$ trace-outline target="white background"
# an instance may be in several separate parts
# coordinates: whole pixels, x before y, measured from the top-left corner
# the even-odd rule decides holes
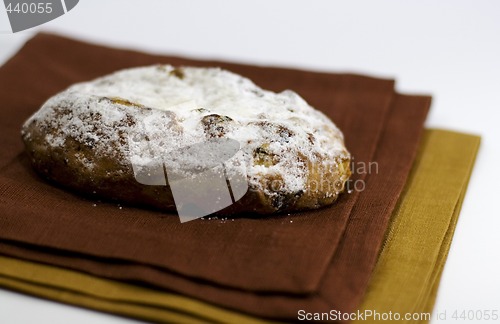
[[[457,322],[449,318],[454,310],[475,310],[500,309],[500,214],[498,210],[500,172],[500,1],[487,0],[461,1],[454,0],[440,1],[264,1],[168,1],[82,0],[73,10],[61,17],[38,28],[16,34],[0,33],[0,64],[9,58],[30,37],[38,30],[54,31],[82,39],[107,45],[133,48],[156,53],[177,54],[201,58],[212,58],[267,65],[289,66],[324,71],[369,73],[376,76],[396,78],[399,91],[432,94],[434,99],[427,125],[482,135],[482,145],[466,197],[440,287],[436,307],[437,312],[447,311],[449,323]],[[124,323],[128,320],[0,290],[0,323]],[[0,10],[0,31],[9,29],[4,11]]]

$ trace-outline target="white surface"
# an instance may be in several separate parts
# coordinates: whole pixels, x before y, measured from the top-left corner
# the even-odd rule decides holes
[[[471,310],[500,309],[500,260],[498,256],[500,220],[497,208],[500,156],[499,144],[500,138],[500,1],[458,1],[309,1],[165,1],[83,0],[69,13],[43,26],[44,30],[51,30],[90,41],[160,53],[174,53],[203,58],[218,58],[259,64],[292,66],[327,71],[352,71],[397,79],[397,89],[406,92],[431,93],[434,99],[427,125],[479,134],[483,137],[481,149],[471,180],[439,291],[436,312],[447,311],[448,320],[433,323],[455,322],[449,315],[455,310]],[[5,323],[102,323],[127,322],[120,319],[15,294],[0,290],[0,322]],[[36,29],[14,35],[0,34],[0,59],[6,60]]]

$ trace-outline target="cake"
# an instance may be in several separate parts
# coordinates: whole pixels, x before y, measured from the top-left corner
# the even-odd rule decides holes
[[[350,174],[350,155],[344,144],[343,134],[327,116],[312,107],[295,92],[288,90],[278,93],[262,89],[247,78],[219,68],[174,67],[167,64],[122,70],[94,80],[73,85],[49,99],[22,126],[22,137],[33,168],[44,178],[81,194],[136,206],[143,206],[168,211],[179,211],[180,203],[172,184],[175,180],[183,181],[214,168],[227,180],[236,179],[245,182],[245,187],[236,194],[234,182],[227,181],[228,188],[233,187],[232,204],[226,206],[220,205],[209,211],[224,214],[244,213],[269,214],[319,208],[333,203],[343,191]],[[199,192],[215,189],[200,185]],[[205,155],[191,154],[203,150]]]

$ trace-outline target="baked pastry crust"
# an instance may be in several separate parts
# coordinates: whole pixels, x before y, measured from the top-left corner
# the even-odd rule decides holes
[[[350,175],[350,155],[345,147],[342,133],[325,115],[311,107],[297,94],[288,90],[279,93],[263,90],[244,77],[218,68],[173,67],[168,64],[123,70],[89,82],[74,85],[49,99],[22,127],[22,138],[34,169],[43,177],[80,193],[124,203],[151,207],[169,211],[176,210],[170,186],[146,185],[137,181],[133,166],[143,160],[140,146],[132,148],[131,136],[147,131],[149,149],[162,156],[168,155],[180,148],[212,139],[231,137],[239,142],[242,148],[225,165],[228,170],[245,170],[249,189],[241,199],[218,213],[224,214],[247,212],[267,214],[317,208],[332,204],[343,190]]]

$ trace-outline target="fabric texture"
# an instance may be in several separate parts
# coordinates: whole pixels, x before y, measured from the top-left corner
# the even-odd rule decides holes
[[[372,309],[380,312],[390,310],[394,312],[431,312],[434,302],[440,277],[447,255],[479,144],[479,137],[438,130],[427,130],[406,187],[391,218],[381,254],[361,309]],[[230,323],[260,323],[259,319],[233,312],[178,295],[99,278],[79,272],[8,257],[0,256],[0,285],[19,291],[63,302],[122,315],[159,322],[197,323],[215,320]],[[430,230],[438,239],[422,241],[422,234]],[[409,256],[420,254],[421,258],[402,257],[394,250],[406,250]],[[398,263],[398,268],[387,268],[390,263]],[[406,279],[411,285],[396,285]],[[419,200],[424,195],[431,200]],[[417,267],[419,271],[406,271]],[[388,289],[384,288],[384,282],[388,283]],[[415,250],[415,243],[421,248]],[[403,235],[408,230],[409,235]]]
[[[172,57],[156,56],[92,45],[48,34],[40,34],[32,39],[10,60],[0,68],[0,94],[2,101],[0,112],[0,127],[4,144],[0,149],[0,190],[2,197],[0,208],[0,237],[4,239],[110,259],[148,265],[169,272],[198,280],[249,291],[282,292],[289,294],[303,294],[315,291],[335,251],[359,192],[343,195],[333,208],[273,217],[239,217],[237,221],[224,223],[198,220],[181,225],[177,216],[129,207],[119,209],[117,205],[86,199],[52,185],[39,178],[31,169],[19,138],[20,126],[46,99],[74,83],[91,79],[127,67],[164,63],[176,65],[219,66],[248,77],[263,88],[279,91],[292,88],[313,105],[330,116],[344,132],[347,146],[357,161],[371,161],[385,123],[393,94],[393,81],[346,74],[332,74],[240,65],[221,62],[205,62]],[[354,175],[352,180],[361,180],[366,175]]]
[[[51,35],[41,34],[32,39],[16,56],[0,69],[0,90],[4,105],[0,112],[7,145],[0,152],[0,190],[2,197],[0,204],[0,253],[84,271],[99,276],[126,281],[140,282],[250,314],[275,319],[296,319],[298,309],[325,311],[332,309],[351,311],[357,307],[364,294],[380,248],[389,217],[403,188],[414,158],[430,102],[430,97],[397,95],[393,91],[393,82],[356,75],[331,74],[230,64],[221,62],[206,62],[150,55],[95,46]],[[241,217],[229,222],[199,220],[183,224],[173,215],[128,207],[121,209],[110,203],[97,203],[50,185],[35,175],[29,165],[19,139],[19,128],[24,119],[37,109],[43,100],[72,83],[92,78],[121,68],[156,63],[168,63],[178,65],[217,65],[249,77],[262,87],[278,91],[287,88],[295,90],[314,106],[329,115],[344,132],[347,146],[358,164],[376,161],[378,173],[354,173],[353,181],[364,180],[365,190],[344,194],[334,206],[315,211],[261,218]],[[30,89],[31,97],[19,91],[21,85]]]
[[[271,318],[294,318],[300,305],[319,310],[335,307],[344,310],[353,309],[361,299],[376,258],[387,220],[403,187],[414,156],[430,100],[426,97],[394,95],[392,81],[353,75],[341,75],[188,60],[179,58],[153,56],[134,52],[99,47],[51,35],[41,34],[32,39],[16,56],[0,69],[0,82],[4,106],[1,111],[5,125],[7,144],[1,151],[0,190],[4,194],[0,208],[0,236],[5,244],[17,245],[18,251],[27,246],[49,250],[46,254],[65,257],[64,266],[115,279],[139,281],[178,292],[233,309]],[[365,180],[367,189],[343,195],[334,207],[315,211],[264,218],[240,217],[224,224],[199,220],[180,225],[175,216],[130,207],[119,209],[116,204],[100,203],[94,208],[94,202],[55,187],[38,178],[31,170],[19,140],[19,125],[49,96],[75,82],[86,80],[121,68],[154,63],[221,66],[249,77],[262,87],[274,90],[294,89],[313,105],[331,117],[344,132],[347,146],[358,163],[377,162],[381,171],[377,174],[355,174],[352,181]],[[339,252],[337,248],[348,222],[363,221],[349,225]],[[21,84],[30,89],[31,97],[16,90]],[[358,232],[363,232],[365,245],[358,245]],[[379,224],[366,232],[363,226],[373,222]],[[348,257],[355,253],[361,253],[356,260]],[[56,264],[53,260],[39,260]]]
[[[37,296],[65,303],[150,321],[166,323],[195,323],[218,322],[250,324],[255,323],[262,323],[266,322],[260,319],[233,312],[185,297],[138,286],[100,278],[78,272],[32,262],[0,256],[0,286]]]
[[[339,267],[331,267],[317,293],[301,296],[283,294],[256,294],[198,282],[170,274],[160,270],[142,265],[123,264],[103,259],[98,259],[83,255],[78,255],[21,245],[17,243],[13,244],[5,241],[0,244],[0,252],[26,259],[44,262],[84,271],[97,275],[115,279],[141,281],[156,286],[195,297],[223,306],[261,316],[286,319],[295,318],[297,310],[303,308],[318,311],[333,309],[352,310],[357,306],[363,294],[378,252],[377,248],[372,245],[382,241],[384,226],[381,232],[373,231],[369,228],[362,232],[358,241],[367,240],[372,244],[359,245],[356,239],[352,241],[354,254],[363,254],[366,258],[351,258],[349,268],[358,273],[357,278],[352,278],[344,271],[345,281],[338,280]],[[386,147],[386,153],[396,149],[401,157],[407,156],[407,161],[411,162],[416,148],[395,146],[393,142],[401,140],[405,136],[414,137],[421,129],[421,125],[408,126],[406,122],[418,117],[423,121],[428,103],[427,97],[416,97],[398,96],[394,103],[385,133],[381,140],[380,147]],[[366,186],[373,187],[377,181],[390,182],[384,175],[395,166],[391,166],[392,160],[377,159],[380,172],[368,175]],[[394,171],[392,180],[397,181],[398,172]],[[370,212],[364,212],[364,217],[375,216]],[[373,224],[374,220],[368,220],[374,229],[381,230]],[[381,205],[386,202],[379,200],[371,203]],[[378,186],[384,186],[390,183],[379,183]],[[377,209],[369,205],[375,214]],[[369,239],[363,238],[364,235],[371,235]],[[344,294],[337,294],[343,291],[348,291]],[[395,199],[388,195],[387,199]],[[372,262],[365,262],[368,258]]]
[[[380,313],[391,311],[398,314],[432,312],[441,275],[448,253],[480,142],[480,137],[441,130],[430,130],[425,134],[419,155],[403,195],[392,217],[384,244],[370,283],[369,288],[360,308],[362,310],[375,310]]]

